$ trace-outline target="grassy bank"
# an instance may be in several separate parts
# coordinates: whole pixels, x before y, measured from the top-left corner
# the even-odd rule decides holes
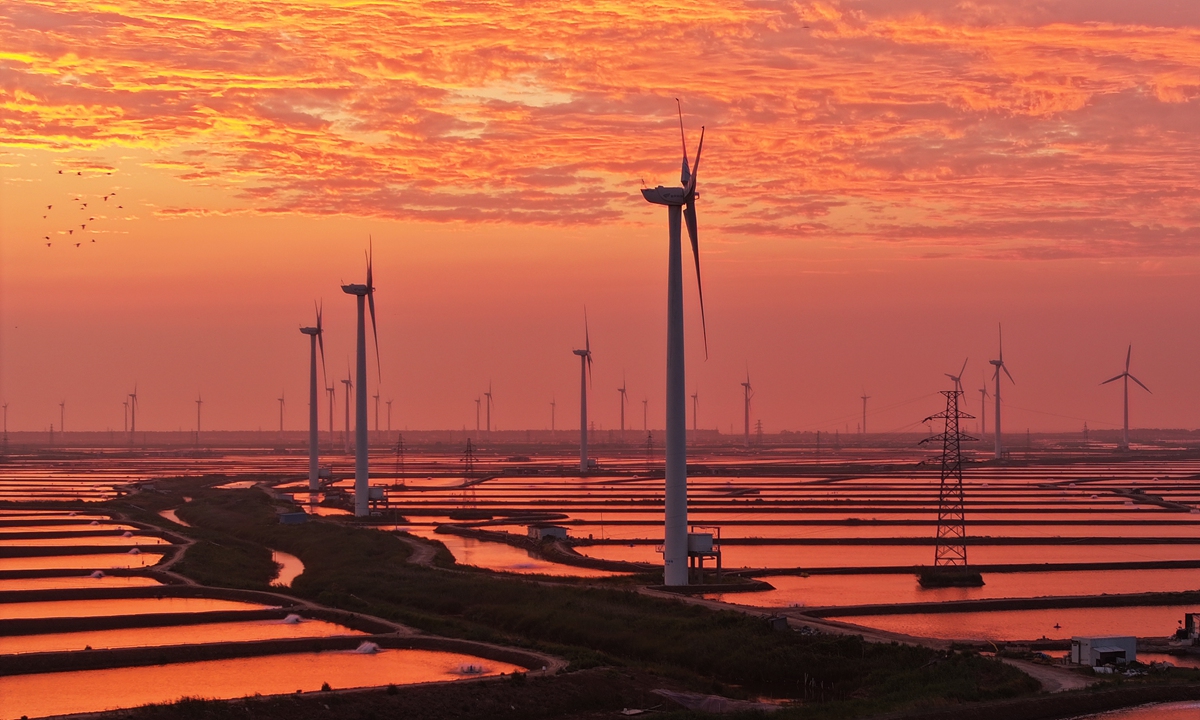
[[[188,482],[184,487],[194,500],[178,509],[178,516],[197,527],[188,531],[207,548],[176,568],[192,577],[216,585],[265,588],[273,570],[265,571],[257,560],[268,546],[299,556],[306,568],[290,592],[334,607],[368,613],[440,634],[536,648],[569,657],[577,668],[605,665],[664,675],[694,689],[744,696],[759,694],[816,701],[794,712],[801,717],[854,717],[888,710],[1022,696],[1036,690],[1036,683],[1015,669],[976,655],[949,655],[922,648],[867,643],[850,636],[810,636],[770,630],[764,622],[737,612],[718,612],[672,600],[648,597],[624,590],[581,587],[502,577],[484,572],[451,572],[408,565],[409,546],[390,534],[333,522],[313,522],[299,526],[279,525],[271,498],[257,490],[203,490]],[[163,496],[184,492],[160,481]],[[143,512],[157,511],[138,496]]]

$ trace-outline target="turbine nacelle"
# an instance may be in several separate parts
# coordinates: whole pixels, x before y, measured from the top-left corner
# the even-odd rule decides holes
[[[341,286],[342,290],[347,294],[358,296],[367,296],[374,290],[366,284],[349,284]]]
[[[651,203],[668,206],[685,206],[688,202],[688,198],[686,190],[680,187],[665,187],[660,185],[654,188],[643,188],[641,192],[646,200]]]

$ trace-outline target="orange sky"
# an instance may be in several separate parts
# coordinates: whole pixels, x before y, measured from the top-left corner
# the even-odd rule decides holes
[[[863,389],[872,397],[871,431],[906,429],[936,408],[935,393],[968,355],[968,388],[979,388],[1000,321],[1005,324],[1012,431],[1110,428],[1120,423],[1120,390],[1097,383],[1121,371],[1126,344],[1134,343],[1133,372],[1155,392],[1133,397],[1134,426],[1200,427],[1196,280],[1200,261],[1200,7],[1178,2],[873,0],[860,2],[406,3],[6,2],[0,9],[0,217],[3,327],[0,386],[12,429],[46,429],[67,400],[67,430],[121,428],[123,398],[137,382],[146,429],[192,429],[198,392],[208,428],[275,428],[281,389],[289,399],[287,427],[303,428],[308,345],[296,326],[310,322],[313,299],[325,300],[330,371],[345,373],[354,305],[336,286],[362,277],[362,249],[374,236],[384,398],[394,398],[393,426],[417,429],[474,426],[474,398],[493,381],[499,428],[547,427],[552,396],[562,428],[578,425],[577,348],[586,303],[596,361],[592,418],[604,429],[617,425],[617,387],[625,373],[639,428],[642,398],[650,398],[651,426],[663,426],[666,215],[639,198],[640,186],[676,182],[679,150],[673,98],[681,97],[689,130],[707,126],[699,211],[711,358],[703,361],[693,279],[688,278],[689,387],[699,388],[703,427],[741,424],[740,386],[747,367],[757,391],[754,414],[769,430],[855,430]]]

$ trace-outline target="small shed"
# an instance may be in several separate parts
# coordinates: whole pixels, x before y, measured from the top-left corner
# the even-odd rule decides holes
[[[1193,640],[1200,637],[1200,613],[1185,613],[1184,620],[1184,628],[1188,638]]]
[[[549,524],[535,524],[527,526],[527,535],[529,539],[535,542],[540,542],[549,538],[565,540],[568,534],[567,528],[561,526]]]
[[[1071,637],[1071,663],[1085,665],[1094,667],[1112,664],[1122,664],[1136,661],[1136,637],[1130,636],[1097,636],[1095,637]]]
[[[300,510],[300,512],[295,512],[281,513],[279,516],[279,520],[281,524],[302,524],[308,521],[308,514]]]

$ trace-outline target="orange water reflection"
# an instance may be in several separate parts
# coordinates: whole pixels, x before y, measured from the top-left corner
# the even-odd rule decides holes
[[[307,619],[293,624],[282,620],[262,620],[179,626],[135,628],[8,637],[0,637],[0,654],[81,650],[89,646],[94,649],[195,644],[222,642],[242,642],[271,639],[359,635],[364,634],[340,625],[318,620]]]
[[[164,556],[151,552],[145,552],[135,555],[124,553],[113,553],[74,555],[61,555],[37,557],[0,558],[0,570],[65,569],[87,570],[121,568],[140,568],[153,566]]]
[[[0,678],[0,717],[7,718],[101,711],[176,700],[182,697],[229,699],[260,693],[266,695],[316,691],[326,682],[334,689],[454,680],[464,677],[458,669],[471,665],[483,671],[465,677],[479,677],[523,670],[515,665],[451,653],[414,650],[385,650],[373,655],[338,651],[114,669],[17,676]]]
[[[0,613],[7,619],[65,617],[95,617],[102,616],[238,610],[255,610],[267,607],[263,605],[210,598],[178,597],[143,598],[71,600],[11,603],[0,605]]]
[[[65,589],[104,587],[138,587],[160,585],[159,581],[153,578],[144,576],[114,576],[108,575],[97,578],[87,575],[77,575],[79,576],[39,578],[0,579],[0,592],[20,590]]]

